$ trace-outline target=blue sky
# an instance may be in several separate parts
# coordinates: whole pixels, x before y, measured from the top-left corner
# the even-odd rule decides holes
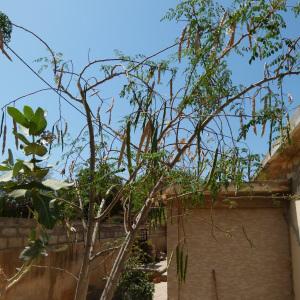
[[[156,1],[142,1],[138,0],[114,1],[93,0],[72,2],[59,0],[45,1],[20,1],[16,0],[10,1],[0,1],[0,10],[7,14],[13,23],[29,29],[41,36],[57,52],[62,52],[65,59],[71,59],[78,70],[88,61],[88,52],[92,58],[101,58],[114,57],[114,50],[118,50],[131,55],[142,53],[148,55],[170,45],[182,30],[182,25],[160,21],[168,8],[173,6],[177,1],[172,0]],[[1,54],[0,59],[0,75],[2,79],[0,83],[0,106],[18,97],[46,86],[28,70],[14,57],[12,64]],[[33,61],[38,58],[46,56],[47,52],[43,46],[29,35],[21,30],[14,28],[10,45],[13,49],[33,67],[38,70],[40,65]],[[25,98],[16,105],[20,108],[24,104],[43,107],[48,111],[50,122],[58,117],[57,105],[58,97],[55,93],[48,92]],[[80,115],[63,102],[63,112],[72,125],[71,132],[75,134],[81,129]],[[41,75],[51,82],[53,82],[46,71]]]
[[[173,22],[160,22],[167,9],[176,5],[180,1],[170,0],[157,1],[135,0],[108,0],[65,1],[59,0],[44,1],[30,0],[24,1],[16,0],[6,1],[0,0],[0,10],[7,14],[13,23],[26,27],[44,38],[56,52],[62,52],[65,59],[71,59],[78,70],[88,61],[88,52],[92,58],[102,58],[113,57],[115,48],[129,55],[141,53],[149,55],[171,44],[184,28],[182,23],[177,24]],[[45,85],[28,70],[15,58],[11,64],[4,56],[0,55],[0,102],[1,106],[10,101],[29,92],[45,87]],[[47,55],[45,48],[25,32],[15,28],[10,45],[18,54],[37,70],[40,66],[33,60]],[[26,98],[16,106],[20,107],[24,104],[43,107],[48,111],[50,123],[58,118],[58,113],[57,109],[58,97],[55,93],[47,92]],[[234,77],[242,82],[250,82],[255,75],[262,74],[262,64],[253,66],[248,70],[240,59],[231,61],[234,72]],[[63,102],[62,106],[65,117],[70,121],[72,134],[76,134],[82,126],[79,113]],[[253,150],[262,153],[267,151],[267,143],[263,140],[259,140],[254,143],[254,137],[250,135],[249,140]],[[297,103],[299,80],[295,79],[287,83],[287,91],[292,92]],[[291,24],[288,30],[293,33],[297,33],[299,26],[299,22]],[[41,74],[51,82],[53,82],[46,71]],[[121,102],[120,111],[126,108]]]

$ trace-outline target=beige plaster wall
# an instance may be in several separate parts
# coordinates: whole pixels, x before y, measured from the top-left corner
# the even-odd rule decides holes
[[[293,276],[293,285],[295,297],[294,300],[300,300],[300,235],[299,231],[300,225],[300,200],[294,198],[290,203],[290,213],[289,217],[291,249],[292,264]],[[296,197],[299,196],[300,198],[300,178],[299,173],[300,169],[299,165],[300,163],[298,158],[294,158],[291,163],[290,169],[292,170],[288,176],[292,181],[292,190]]]
[[[212,215],[210,209],[194,209],[183,212],[173,207],[169,212],[167,238],[169,259],[173,255],[171,264],[168,273],[168,300],[213,300],[217,299],[228,300],[288,300],[293,299],[290,252],[288,227],[283,209],[279,208],[221,209],[215,209]],[[178,231],[178,215],[184,214],[183,223],[189,260],[188,261],[186,282],[180,285],[177,280],[176,269],[176,255],[173,251],[176,247],[178,241],[184,237],[182,225]],[[213,271],[216,275],[214,280]]]

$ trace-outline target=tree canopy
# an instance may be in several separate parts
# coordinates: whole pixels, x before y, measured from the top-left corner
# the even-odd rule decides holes
[[[288,26],[292,18],[298,18],[300,5],[280,0],[264,1],[236,0],[227,5],[221,1],[203,0],[185,0],[166,13],[164,20],[182,23],[182,33],[172,44],[150,56],[138,55],[131,57],[118,52],[114,58],[90,58],[83,68],[77,68],[75,62],[70,61],[53,51],[46,42],[34,33],[24,28],[49,49],[50,57],[38,60],[49,64],[54,81],[49,83],[37,72],[31,69],[51,92],[80,112],[85,123],[82,129],[71,143],[67,142],[68,122],[68,113],[58,106],[59,118],[52,126],[51,131],[45,131],[47,123],[40,108],[34,111],[26,105],[23,113],[10,105],[4,106],[1,125],[2,147],[4,154],[6,148],[7,114],[12,115],[16,146],[22,142],[24,155],[31,155],[32,168],[22,160],[12,163],[9,158],[1,168],[6,172],[1,182],[15,193],[23,174],[30,175],[29,186],[25,186],[22,196],[31,195],[35,209],[38,213],[37,221],[50,229],[55,223],[43,213],[54,208],[61,202],[51,196],[57,192],[50,180],[42,181],[48,172],[48,167],[39,167],[37,156],[43,156],[50,152],[51,146],[57,144],[65,154],[61,173],[69,182],[79,178],[77,205],[86,224],[85,239],[86,247],[78,282],[75,300],[82,300],[86,297],[89,275],[89,268],[93,255],[96,230],[117,204],[122,206],[126,236],[120,248],[101,299],[112,299],[122,269],[141,225],[145,223],[153,206],[161,207],[160,191],[169,184],[176,183],[184,186],[183,191],[191,190],[196,194],[195,201],[203,201],[202,191],[210,190],[214,202],[219,189],[231,183],[238,187],[243,181],[251,179],[259,166],[260,157],[250,151],[246,143],[249,135],[265,136],[271,153],[272,143],[285,143],[289,141],[289,114],[292,98],[285,88],[286,80],[300,74],[299,61],[299,37],[289,33]],[[16,56],[9,43],[10,23],[4,15],[0,15],[2,49]],[[27,128],[32,141],[17,131],[15,123]],[[118,123],[113,117],[120,114],[119,108],[122,100],[127,108]],[[109,90],[113,81],[114,87],[109,98],[102,98],[102,89]],[[254,70],[250,80],[244,80],[242,74]],[[49,137],[46,148],[42,135]],[[232,61],[239,62],[241,68],[234,67]],[[83,196],[86,205],[79,204]],[[167,51],[173,51],[171,56],[167,55]],[[65,182],[56,186],[65,187]],[[65,199],[68,205],[74,205]]]

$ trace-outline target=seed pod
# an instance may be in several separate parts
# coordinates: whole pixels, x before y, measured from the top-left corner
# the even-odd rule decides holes
[[[149,134],[147,136],[146,142],[145,144],[144,151],[146,154],[149,148],[149,146],[153,132],[154,129],[152,124],[152,122],[150,127],[149,125]]]
[[[187,42],[186,49],[189,49],[190,48],[191,36],[190,31],[190,27],[187,34]]]
[[[188,260],[188,254],[186,254],[185,259],[184,267],[183,278],[184,283],[186,279],[187,270]]]
[[[248,33],[248,37],[250,49],[252,49],[252,38],[250,26],[248,22],[246,24]]]
[[[118,168],[119,168],[122,162],[123,157],[124,155],[126,144],[126,136],[124,136],[123,142],[121,147],[120,154],[118,160]]]
[[[69,123],[65,122],[65,126],[64,131],[62,135],[65,136],[67,132],[68,128],[68,124]]]
[[[167,107],[166,105],[166,101],[164,104],[163,116],[162,117],[161,127],[160,136],[162,132],[163,131],[165,119]]]
[[[250,156],[250,154],[248,158],[247,173],[248,179],[250,182],[251,178],[251,172],[252,164],[252,160]]]
[[[272,117],[270,124],[270,128],[269,139],[269,155],[273,154],[272,153],[272,146],[273,132],[273,128],[274,122]]]
[[[61,70],[58,80],[58,84],[57,85],[59,90],[61,86],[61,83],[64,69],[64,64],[61,69]]]
[[[136,157],[138,163],[139,159],[141,150],[146,138],[150,135],[151,129],[151,122],[150,119],[146,125],[145,125],[140,141]]]
[[[115,102],[114,98],[113,96],[112,101],[110,108],[105,112],[108,113],[109,111],[109,120],[108,124],[110,125],[111,121],[112,112],[114,105],[114,100]],[[100,117],[99,118],[100,120]]]
[[[154,67],[151,66],[148,73],[147,79],[147,83],[151,80],[154,75],[154,69],[155,71]]]
[[[132,164],[131,149],[130,145],[131,139],[130,135],[131,127],[131,122],[129,119],[127,123],[126,136],[126,145],[127,155],[128,167],[128,171],[131,176],[132,173]]]
[[[265,114],[268,108],[268,98],[269,97],[265,96],[264,101],[264,112]],[[261,136],[264,136],[266,124],[266,120],[264,119],[262,123],[262,131]]]
[[[150,91],[149,98],[153,98],[152,97],[154,91],[155,85],[155,80],[153,80]]]
[[[211,184],[217,163],[218,157],[218,152],[219,148],[218,150],[219,147],[217,147],[214,155],[214,158],[211,170],[209,176],[208,180],[206,184],[206,187],[209,187],[210,183]]]
[[[160,84],[161,78],[161,64],[158,65],[157,73],[158,71],[157,78],[157,84]]]
[[[196,52],[199,50],[200,46],[200,35],[199,30],[197,30],[195,36],[194,43],[194,47]]]
[[[156,126],[156,128],[154,130],[152,138],[151,152],[154,153],[156,153],[158,149],[157,144],[158,146],[157,141],[158,143],[157,139],[158,131],[158,126]]]
[[[64,149],[64,138],[63,140],[64,136],[62,130],[60,130],[61,141],[62,153]]]
[[[2,150],[2,154],[3,156],[5,152],[6,142],[6,138],[7,128],[6,124],[4,125],[3,138]]]
[[[179,253],[180,255],[179,249],[179,245],[177,245],[176,250],[176,263],[177,267],[176,265],[177,269],[176,267],[177,272],[177,276],[179,275],[180,261],[179,255],[180,257]]]
[[[5,52],[4,45],[4,39],[2,31],[0,29],[0,49],[5,56],[11,61],[12,61],[12,60],[6,51]]]
[[[182,32],[181,35],[179,42],[178,51],[178,59],[179,63],[181,62],[182,46],[182,45],[184,41],[185,36],[187,28],[188,27],[185,27]]]
[[[253,125],[253,130],[255,134],[256,135],[257,135],[256,124],[256,119],[255,121],[256,117],[256,100],[254,95],[252,98],[252,118],[254,122]]]
[[[17,124],[15,120],[13,118],[13,130],[15,141],[15,145],[17,150],[19,147],[19,143],[17,133],[18,133],[17,128]]]
[[[170,82],[170,102],[172,102],[173,96],[173,80],[171,77]]]
[[[97,124],[98,122],[98,133],[100,136],[101,132],[101,128],[103,126],[101,126],[100,111],[100,107],[98,107],[97,111],[96,120]]]
[[[291,144],[290,131],[290,122],[289,113],[286,114],[287,124],[286,128],[287,140],[290,145]]]
[[[235,37],[236,25],[235,23],[231,25],[230,30],[231,34],[227,48],[229,48],[233,46],[234,45]]]
[[[183,277],[183,263],[184,265],[183,260],[183,249],[181,249],[180,254],[180,281],[182,281]]]
[[[1,137],[3,132],[4,118],[5,115],[3,111],[2,114],[1,122],[0,131],[0,137]]]
[[[56,124],[55,128],[56,126],[57,140],[58,145],[60,142],[60,132],[58,124]]]

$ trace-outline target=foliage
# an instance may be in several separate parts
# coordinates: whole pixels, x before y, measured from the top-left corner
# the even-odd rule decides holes
[[[159,220],[163,215],[163,208],[158,196],[166,184],[180,184],[182,193],[194,193],[194,201],[203,201],[203,190],[209,190],[215,201],[221,188],[233,184],[238,188],[243,181],[252,179],[259,164],[259,156],[252,153],[244,142],[249,135],[266,136],[270,152],[273,141],[289,142],[289,106],[293,99],[285,90],[285,79],[300,74],[299,38],[288,34],[286,17],[291,11],[296,18],[299,13],[299,3],[292,6],[281,0],[236,0],[227,2],[208,0],[183,0],[174,8],[169,10],[164,19],[182,23],[182,32],[174,44],[148,57],[143,55],[129,56],[118,53],[115,59],[91,59],[78,71],[72,61],[63,61],[61,56],[50,51],[53,58],[39,60],[40,64],[53,64],[55,91],[61,101],[81,106],[85,124],[75,141],[81,141],[80,136],[86,133],[85,143],[72,146],[62,172],[64,176],[67,166],[74,171],[79,164],[86,166],[77,175],[79,195],[83,200],[83,207],[78,208],[86,223],[85,253],[77,287],[76,300],[86,299],[88,274],[94,245],[93,234],[98,225],[96,221],[103,222],[115,206],[122,204],[126,237],[117,257],[102,299],[110,299],[128,253],[140,227],[150,216]],[[25,136],[15,133],[18,141],[22,141],[25,155],[33,157],[29,162],[8,160],[1,168],[6,173],[1,180],[7,194],[11,197],[30,198],[35,218],[46,228],[51,228],[61,217],[56,209],[64,205],[52,184],[46,184],[47,167],[41,167],[41,161],[36,158],[47,153],[41,139],[35,139],[46,128],[41,111],[33,113],[28,107],[23,114],[10,107],[9,112],[17,123],[27,128],[33,139],[29,142]],[[177,259],[180,280],[184,282],[188,258],[186,244],[179,244]],[[240,62],[238,72],[253,72],[252,82],[244,81],[231,64],[235,61]],[[120,116],[119,98],[130,106],[124,110],[120,123],[114,121],[114,111]],[[120,86],[117,92],[107,97],[102,97],[109,89],[104,89],[107,82],[112,87]],[[123,280],[133,281],[134,267]],[[177,49],[167,58],[155,59],[173,49]],[[101,212],[99,204],[107,197],[107,203]],[[124,169],[122,180],[115,174]],[[60,121],[65,118],[59,104]],[[40,242],[33,242],[36,248],[41,252]],[[57,129],[58,135],[64,131],[61,125]],[[133,294],[141,289],[133,287]],[[261,67],[261,73],[254,68]],[[3,146],[5,150],[5,133]]]
[[[180,284],[186,281],[187,270],[188,264],[188,254],[186,249],[186,246],[181,244],[178,244],[176,248],[176,263],[177,277]]]
[[[149,300],[153,299],[154,288],[154,284],[150,282],[147,274],[138,268],[142,266],[138,259],[131,257],[127,262],[124,270],[121,276],[114,298],[116,300],[137,300],[144,299]]]
[[[88,209],[89,197],[90,189],[93,184],[96,188],[96,202],[99,206],[102,200],[102,199],[106,199],[105,203],[104,208],[108,206],[111,202],[114,197],[122,186],[122,179],[116,174],[120,172],[120,168],[115,170],[113,166],[107,163],[99,163],[96,168],[95,177],[93,182],[90,181],[90,170],[86,168],[81,168],[76,176],[76,180],[78,184],[78,190],[80,194],[84,206],[86,210]],[[112,216],[122,211],[122,206],[120,201],[114,208],[111,212]]]
[[[150,241],[148,240],[145,241],[141,240],[137,240],[133,246],[132,251],[132,256],[136,258],[141,264],[146,264],[151,263],[154,261],[153,252],[153,247]]]
[[[47,153],[46,142],[43,138],[43,134],[47,125],[44,109],[38,108],[34,111],[28,106],[24,106],[23,112],[13,107],[8,107],[7,111],[17,125],[18,124],[24,133],[19,133],[15,125],[13,133],[18,141],[22,143],[20,147],[23,151],[26,157],[30,157],[29,161],[20,159],[14,160],[11,150],[8,151],[9,155],[8,159],[2,162],[0,169],[3,173],[0,179],[0,185],[7,202],[13,201],[25,204],[32,214],[37,223],[36,227],[33,231],[29,239],[30,243],[22,253],[21,258],[25,261],[31,260],[45,253],[48,237],[46,229],[52,229],[58,221],[64,220],[64,212],[65,204],[58,196],[58,190],[69,188],[72,184],[65,182],[47,178],[50,168],[42,165],[43,158]]]
[[[7,15],[0,11],[0,31],[2,35],[2,38],[3,42],[8,43],[10,42],[12,30],[12,24]]]

